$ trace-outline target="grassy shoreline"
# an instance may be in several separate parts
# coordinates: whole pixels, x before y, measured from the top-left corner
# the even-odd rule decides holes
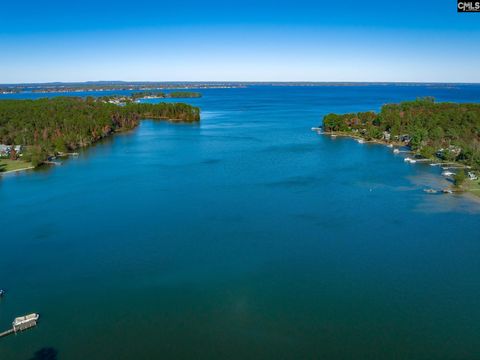
[[[28,170],[34,169],[35,168],[32,163],[26,161],[20,160],[0,159],[0,175],[2,174],[6,174],[18,172]]]
[[[390,145],[400,147],[405,147],[406,145],[402,142],[390,141],[388,142],[384,140],[374,139],[367,139],[367,138],[357,134],[357,133],[346,132],[342,131],[322,131],[322,134],[329,135],[334,135],[336,136],[352,138],[358,140],[362,140],[366,143],[371,143],[383,145],[388,146]]]
[[[467,192],[479,198],[480,198],[480,184],[479,180],[466,180],[464,184],[462,185],[461,189],[463,189],[463,191]]]

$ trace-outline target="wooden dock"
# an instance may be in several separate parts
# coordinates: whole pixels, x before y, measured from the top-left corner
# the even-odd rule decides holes
[[[10,329],[6,331],[0,333],[0,338],[7,336],[14,333],[13,327],[12,329]]]

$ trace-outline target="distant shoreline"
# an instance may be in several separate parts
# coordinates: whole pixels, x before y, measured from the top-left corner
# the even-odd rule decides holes
[[[102,81],[96,82],[89,81],[85,82],[61,82],[39,83],[20,83],[0,84],[0,94],[39,93],[60,93],[95,92],[120,91],[152,91],[182,89],[215,89],[244,88],[254,86],[291,87],[289,86],[310,87],[318,86],[333,87],[380,86],[420,86],[449,88],[457,86],[478,86],[480,83],[462,83],[440,82],[399,82],[391,81],[379,82],[357,81],[209,81],[199,82],[193,81],[173,82],[143,82],[135,81],[131,82],[119,81]]]

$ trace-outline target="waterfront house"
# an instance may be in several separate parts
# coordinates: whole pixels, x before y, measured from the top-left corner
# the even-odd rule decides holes
[[[443,148],[439,149],[436,153],[436,156],[442,159],[456,159],[460,154],[462,150],[459,146],[451,145],[447,148]]]
[[[411,136],[407,134],[405,134],[400,136],[400,141],[404,143],[410,143],[411,140]]]
[[[1,144],[0,145],[0,157],[8,157],[11,149],[11,147],[7,145]]]
[[[9,157],[12,150],[12,148],[16,150],[14,151],[18,154],[21,154],[23,150],[23,146],[19,145],[15,145],[15,146],[10,145],[0,144],[0,157]]]
[[[478,178],[474,172],[468,172],[468,173],[469,180],[476,181],[474,180],[478,180]]]
[[[460,154],[462,150],[461,147],[453,145],[450,145],[448,149],[450,153],[454,154],[455,157],[458,157]]]

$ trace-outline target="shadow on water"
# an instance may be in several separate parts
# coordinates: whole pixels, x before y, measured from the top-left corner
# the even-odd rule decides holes
[[[291,176],[287,178],[277,180],[264,183],[260,184],[263,186],[271,187],[290,188],[294,188],[300,190],[303,188],[310,188],[316,186],[322,182],[322,178],[314,176],[303,176]]]
[[[314,144],[304,143],[300,143],[298,144],[276,145],[269,146],[259,151],[264,152],[273,152],[278,153],[276,152],[296,153],[300,153],[315,152],[319,150],[319,148],[317,144],[313,143]]]
[[[33,357],[32,357],[28,360],[57,360],[58,358],[58,351],[55,349],[51,347],[45,347],[35,352]]]
[[[221,160],[221,159],[212,158],[210,159],[206,159],[201,161],[202,164],[210,165],[211,164],[216,164],[222,161]]]

